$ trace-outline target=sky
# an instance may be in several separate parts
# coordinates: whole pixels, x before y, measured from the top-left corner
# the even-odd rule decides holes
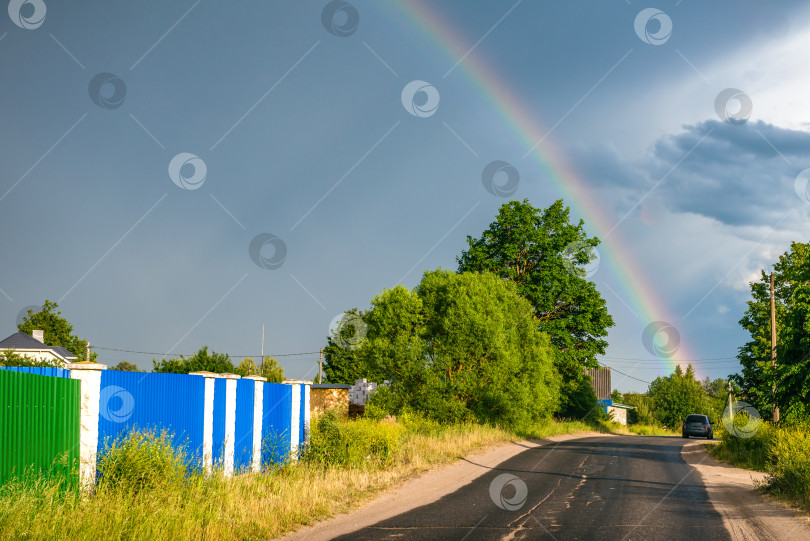
[[[600,238],[598,266],[587,269],[615,321],[601,364],[613,367],[613,388],[642,392],[651,380],[691,361],[699,377],[725,377],[737,371],[736,353],[747,337],[738,324],[750,297],[749,284],[795,241],[808,242],[810,192],[804,170],[810,167],[810,72],[810,4],[798,3],[662,1],[652,5],[635,0],[466,2],[462,1],[100,1],[69,4],[46,0],[12,0],[0,20],[0,254],[0,334],[13,334],[21,311],[49,300],[57,302],[79,336],[88,339],[105,365],[128,360],[147,370],[158,355],[190,355],[204,345],[237,358],[262,352],[278,356],[289,377],[312,379],[332,322],[350,307],[367,308],[373,296],[400,283],[413,288],[427,269],[455,269],[468,236],[479,237],[506,201],[517,198],[543,209],[561,197],[589,233]]]

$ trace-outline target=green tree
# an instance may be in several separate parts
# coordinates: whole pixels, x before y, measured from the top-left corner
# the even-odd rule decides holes
[[[235,373],[243,377],[250,375],[258,375],[258,368],[255,363],[252,357],[245,357],[236,369]]]
[[[236,368],[231,361],[228,355],[223,353],[209,352],[206,345],[192,356],[187,358],[183,357],[159,360],[153,360],[153,372],[168,373],[177,373],[186,374],[192,372],[205,371],[215,373],[236,373]]]
[[[628,411],[628,423],[633,424],[656,425],[658,423],[653,414],[653,401],[651,397],[645,394],[637,393],[624,393],[623,400],[625,405],[633,406],[633,409]]]
[[[63,317],[58,309],[57,303],[46,300],[40,311],[36,312],[30,309],[18,327],[19,331],[29,334],[34,330],[43,330],[45,343],[52,346],[62,346],[78,357],[78,361],[86,361],[86,355],[87,341],[79,338],[73,334],[73,327],[68,320]],[[90,360],[95,361],[97,354],[91,351]]]
[[[337,326],[327,338],[327,344],[323,349],[324,360],[323,369],[325,379],[328,383],[341,384],[353,384],[355,380],[367,377],[366,367],[359,359],[359,350],[364,342],[367,330],[367,325],[363,319],[364,315],[356,307],[346,311]]]
[[[260,364],[258,368],[258,375],[267,378],[267,381],[271,383],[281,383],[285,380],[284,369],[282,365],[272,356],[265,356]]]
[[[412,292],[401,285],[377,295],[364,318],[369,328],[363,345],[358,352],[366,374],[376,381],[391,380],[390,390],[378,394],[391,406],[410,409],[442,421],[473,419],[521,426],[549,416],[556,406],[558,381],[553,368],[552,353],[548,337],[536,329],[531,305],[517,295],[515,285],[489,273],[455,273],[441,269],[425,273],[419,285]]]
[[[670,376],[658,377],[649,385],[648,394],[652,401],[654,419],[671,429],[680,427],[687,415],[695,413],[700,414],[708,414],[709,398],[702,386],[695,378],[694,370],[690,364],[685,373],[678,364],[675,370]]]
[[[10,350],[7,350],[0,352],[0,366],[9,367],[62,367],[61,363],[49,360],[36,360],[22,356]]]
[[[141,370],[133,363],[126,361],[121,361],[110,369],[120,371],[140,372]]]
[[[574,403],[574,398],[581,395],[584,367],[593,368],[597,367],[596,355],[605,353],[607,329],[615,324],[607,311],[606,304],[593,283],[588,280],[582,265],[588,265],[595,257],[594,248],[600,244],[599,238],[587,236],[582,219],[574,225],[570,222],[568,209],[560,199],[546,209],[535,208],[526,199],[522,202],[514,201],[502,205],[496,219],[478,239],[467,237],[469,248],[458,257],[459,271],[492,272],[515,283],[519,294],[533,305],[537,328],[548,335],[555,350],[555,364],[563,379],[561,414],[573,417],[581,407]]]
[[[752,297],[740,324],[750,335],[750,340],[739,349],[738,359],[742,367],[741,372],[732,376],[733,381],[740,386],[741,394],[740,398],[754,405],[764,419],[772,419],[772,406],[774,399],[779,406],[782,419],[800,421],[810,419],[810,244],[793,242],[789,251],[785,252],[774,265],[775,296],[777,329],[777,367],[771,367],[770,278],[763,269],[759,281],[750,283]],[[775,398],[771,389],[776,382],[777,392]]]
[[[617,403],[621,404],[622,402],[622,394],[618,389],[614,389],[611,394],[611,398],[614,403]]]

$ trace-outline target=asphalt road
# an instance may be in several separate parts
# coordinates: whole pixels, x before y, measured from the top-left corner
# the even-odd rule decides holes
[[[525,451],[500,464],[472,482],[429,505],[422,506],[337,538],[349,540],[397,539],[440,540],[546,539],[551,540],[730,540],[720,515],[714,510],[698,473],[681,458],[681,448],[687,441],[678,437],[596,436],[559,442]]]

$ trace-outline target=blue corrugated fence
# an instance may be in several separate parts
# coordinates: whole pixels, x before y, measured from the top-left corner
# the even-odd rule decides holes
[[[250,470],[253,458],[254,403],[255,395],[255,381],[248,379],[237,380],[235,433],[235,451],[234,466],[236,471]]]
[[[203,377],[177,374],[126,372],[103,369],[101,376],[99,430],[99,452],[103,449],[105,444],[126,434],[131,429],[165,431],[173,436],[174,445],[185,447],[191,458],[201,465],[204,430],[204,389],[205,381]]]
[[[291,432],[292,398],[293,387],[289,385],[270,383],[264,383],[263,408],[262,441],[262,465],[282,463],[289,459],[291,447]]]
[[[53,377],[70,378],[70,370],[56,367],[0,367],[0,369],[17,372],[48,376]]]

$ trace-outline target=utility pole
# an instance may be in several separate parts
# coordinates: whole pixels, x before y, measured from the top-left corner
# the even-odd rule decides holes
[[[261,349],[261,360],[263,363],[264,357],[264,324],[262,324],[262,330]]]
[[[90,362],[91,361],[90,352],[90,343],[88,340],[86,343],[86,362]]]
[[[319,362],[318,383],[321,384],[322,382],[322,369],[323,353],[323,349],[319,349]]]
[[[731,381],[729,381],[728,384],[728,392],[729,390],[728,398],[729,403],[728,407],[730,419],[730,420],[733,425],[734,414],[732,398],[733,388]]]
[[[775,370],[777,357],[776,346],[777,339],[776,328],[775,299],[774,273],[771,273],[770,278],[770,288],[771,332],[771,365]],[[774,369],[774,379],[772,388],[773,408],[773,419],[774,423],[779,423],[779,409],[776,400],[776,393],[777,389],[776,384],[776,375]]]

